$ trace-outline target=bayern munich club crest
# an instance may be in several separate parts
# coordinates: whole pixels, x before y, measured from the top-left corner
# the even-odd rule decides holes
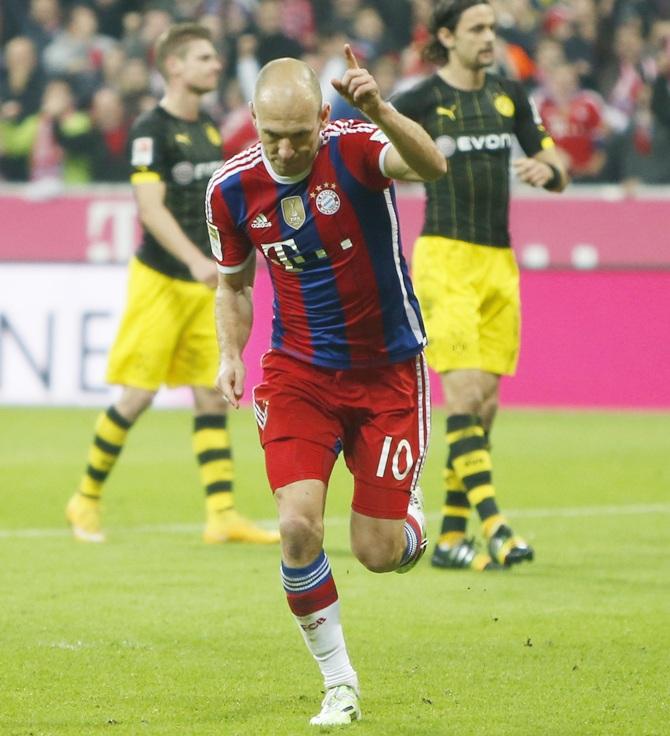
[[[316,208],[321,214],[328,215],[333,215],[339,210],[341,202],[339,197],[335,190],[336,184],[325,183],[318,186],[310,193],[310,197],[315,200]]]

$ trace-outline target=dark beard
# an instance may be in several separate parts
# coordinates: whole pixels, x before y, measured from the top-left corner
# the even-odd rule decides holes
[[[495,56],[492,56],[491,61],[487,62],[483,62],[479,61],[479,56],[478,56],[473,66],[473,70],[477,71],[488,68],[495,65],[496,61]]]

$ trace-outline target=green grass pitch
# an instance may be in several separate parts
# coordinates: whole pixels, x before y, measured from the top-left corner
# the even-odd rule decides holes
[[[668,525],[670,517],[669,413],[542,412],[504,410],[493,435],[498,496],[515,529],[536,547],[536,562],[505,573],[446,572],[432,569],[427,556],[410,575],[375,575],[364,570],[349,552],[347,518],[351,491],[346,470],[338,467],[329,494],[326,544],[338,586],[349,650],[361,681],[363,720],[348,730],[361,736],[541,736],[661,736],[670,732],[670,565]],[[288,736],[331,731],[307,725],[321,699],[321,679],[289,614],[278,576],[278,548],[203,545],[200,540],[203,505],[190,445],[190,417],[186,411],[151,411],[134,429],[105,494],[107,545],[74,543],[64,528],[63,508],[81,473],[95,410],[1,408],[0,421],[0,732],[4,736],[138,736]],[[239,509],[261,520],[275,517],[251,412],[245,408],[232,418]],[[432,447],[423,478],[432,539],[437,535],[445,414],[435,411]]]

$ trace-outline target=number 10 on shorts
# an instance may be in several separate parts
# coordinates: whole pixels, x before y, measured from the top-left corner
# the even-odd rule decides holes
[[[391,465],[391,470],[393,475],[396,480],[400,481],[404,480],[412,468],[414,463],[411,446],[408,440],[403,438],[398,441],[395,451],[392,456]],[[385,475],[392,449],[393,437],[387,435],[384,440],[378,465],[376,475],[381,478]],[[400,469],[402,463],[404,470]]]

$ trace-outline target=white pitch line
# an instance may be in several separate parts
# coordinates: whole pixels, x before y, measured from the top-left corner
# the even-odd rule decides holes
[[[635,515],[654,514],[663,514],[670,513],[670,503],[645,504],[610,506],[572,507],[549,509],[518,509],[504,514],[518,518],[534,518],[557,517],[567,518],[572,517],[586,517],[610,515],[624,515],[631,514]]]
[[[553,508],[519,509],[507,511],[506,515],[512,519],[521,518],[584,518],[600,516],[610,516],[664,514],[670,514],[670,503],[661,503],[657,504],[647,504]],[[202,530],[202,524],[156,524],[131,527],[109,527],[113,532],[122,533],[157,534],[199,534]],[[0,529],[0,539],[29,538],[41,538],[69,536],[70,532],[64,528],[55,528],[33,529],[26,528],[22,529]],[[330,526],[349,525],[349,518],[342,516],[328,516],[326,523]],[[276,519],[258,520],[259,525],[271,528],[276,525]],[[429,513],[427,519],[434,522],[441,518],[439,513]]]

